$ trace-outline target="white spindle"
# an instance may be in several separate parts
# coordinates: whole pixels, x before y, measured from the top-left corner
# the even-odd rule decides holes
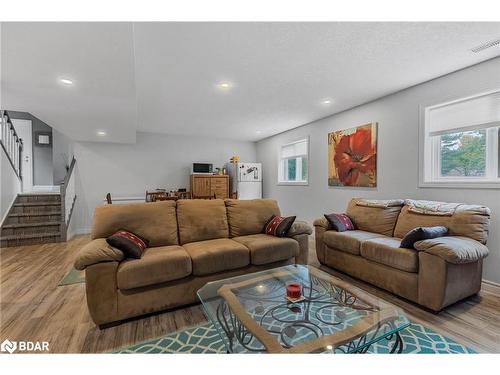
[[[8,116],[2,111],[0,114],[0,141],[7,155],[11,162],[16,174],[21,178],[20,172],[21,168],[20,161],[20,156],[22,156],[22,150],[20,150],[21,143],[15,131],[14,127],[10,121]]]

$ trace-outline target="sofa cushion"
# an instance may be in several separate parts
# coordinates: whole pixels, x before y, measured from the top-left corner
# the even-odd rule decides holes
[[[411,230],[417,227],[434,226],[443,226],[447,227],[451,236],[463,236],[471,238],[484,244],[487,240],[490,217],[490,211],[487,207],[459,204],[451,215],[437,215],[430,212],[425,214],[416,212],[411,210],[409,204],[403,207],[399,216],[394,232],[394,236],[402,238]]]
[[[359,198],[354,198],[349,203],[346,212],[346,214],[350,217],[357,229],[370,232],[391,236],[393,235],[395,225],[401,210],[402,201],[398,200],[384,201],[377,201],[378,205],[366,205],[367,203]]]
[[[187,252],[181,246],[165,246],[161,247],[156,247],[146,248],[141,259],[127,259],[120,263],[117,273],[117,284],[119,289],[131,289],[179,279],[189,276],[192,270],[191,260]]]
[[[230,237],[235,237],[261,233],[263,232],[265,226],[273,215],[280,216],[280,210],[276,201],[271,199],[240,200],[230,199],[225,200],[230,233]]]
[[[414,244],[415,249],[419,251],[423,251],[440,257],[450,263],[457,264],[470,263],[475,262],[486,257],[489,253],[488,248],[484,245],[477,241],[469,238],[456,236],[457,237],[443,237],[419,241]]]
[[[176,203],[171,201],[164,201],[152,203],[120,204],[103,205],[95,208],[91,234],[91,239],[102,238],[107,238],[119,230],[124,229],[132,232],[150,241],[149,246],[153,247],[158,246],[178,245],[176,207]]]
[[[361,206],[372,207],[385,208],[398,206],[400,207],[404,204],[404,200],[402,199],[391,199],[385,200],[377,199],[355,198],[354,199],[356,205]]]
[[[250,264],[250,257],[248,248],[238,242],[231,239],[215,239],[189,243],[183,245],[187,252],[191,258],[193,267],[193,274],[198,276],[211,274],[224,271],[240,268]]]
[[[349,253],[355,255],[360,255],[360,250],[361,242],[370,239],[375,238],[386,237],[380,234],[358,230],[349,231],[343,232],[339,232],[331,230],[327,230],[323,235],[324,243],[330,248]]]
[[[397,238],[385,237],[383,238],[376,238],[365,241],[361,244],[360,255],[366,259],[392,267],[403,271],[416,273],[418,270],[418,252],[412,249],[400,248],[401,239]]]
[[[177,213],[180,243],[183,244],[221,238],[227,238],[229,234],[228,229],[228,225],[224,201],[219,199],[209,200],[196,199],[194,200],[179,200],[177,203]]]
[[[446,235],[448,231],[447,227],[439,226],[434,227],[418,227],[413,229],[407,233],[401,241],[400,247],[405,248],[414,248],[414,243],[421,240],[430,239],[441,237]]]
[[[296,240],[289,238],[281,238],[264,234],[255,234],[253,235],[242,236],[233,238],[233,240],[242,244],[250,250],[250,255],[251,263],[255,265],[261,265],[289,259],[299,255],[299,246]]]

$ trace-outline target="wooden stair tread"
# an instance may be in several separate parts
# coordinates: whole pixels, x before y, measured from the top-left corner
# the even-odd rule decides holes
[[[47,243],[56,243],[65,240],[65,228],[62,195],[58,192],[44,192],[40,193],[23,193],[18,195],[14,203],[12,204],[3,224],[0,228],[0,246],[5,247],[31,245]]]
[[[7,216],[10,217],[17,217],[36,216],[44,216],[61,215],[61,212],[59,211],[43,211],[41,212],[21,213],[11,213]]]
[[[47,202],[32,202],[16,203],[12,206],[16,207],[20,207],[39,206],[60,206],[61,204],[61,202],[45,201]]]
[[[51,232],[39,233],[27,234],[9,235],[0,237],[0,241],[19,240],[26,239],[30,239],[48,237],[57,237],[61,236],[59,231],[56,232]]]
[[[52,221],[50,222],[46,222],[26,223],[6,224],[2,225],[2,229],[18,228],[25,227],[31,227],[46,226],[59,225],[62,223],[59,221]]]

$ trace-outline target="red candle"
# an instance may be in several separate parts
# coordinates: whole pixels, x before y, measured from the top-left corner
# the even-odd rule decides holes
[[[299,283],[289,283],[286,288],[287,292],[287,297],[294,299],[300,298],[301,296],[301,284]]]

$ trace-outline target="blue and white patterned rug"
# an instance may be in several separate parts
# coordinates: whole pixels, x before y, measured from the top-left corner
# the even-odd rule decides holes
[[[129,347],[123,348],[115,353],[139,353],[143,354],[148,353],[154,354],[181,353],[227,353],[222,341],[215,328],[209,323],[198,326],[189,328],[163,337],[138,344]],[[412,323],[409,327],[400,332],[404,345],[403,354],[461,354],[476,353],[474,350],[457,343],[451,339],[441,335],[431,329],[420,324]],[[389,353],[392,343],[384,339],[372,345],[367,353],[380,354],[384,354]]]

